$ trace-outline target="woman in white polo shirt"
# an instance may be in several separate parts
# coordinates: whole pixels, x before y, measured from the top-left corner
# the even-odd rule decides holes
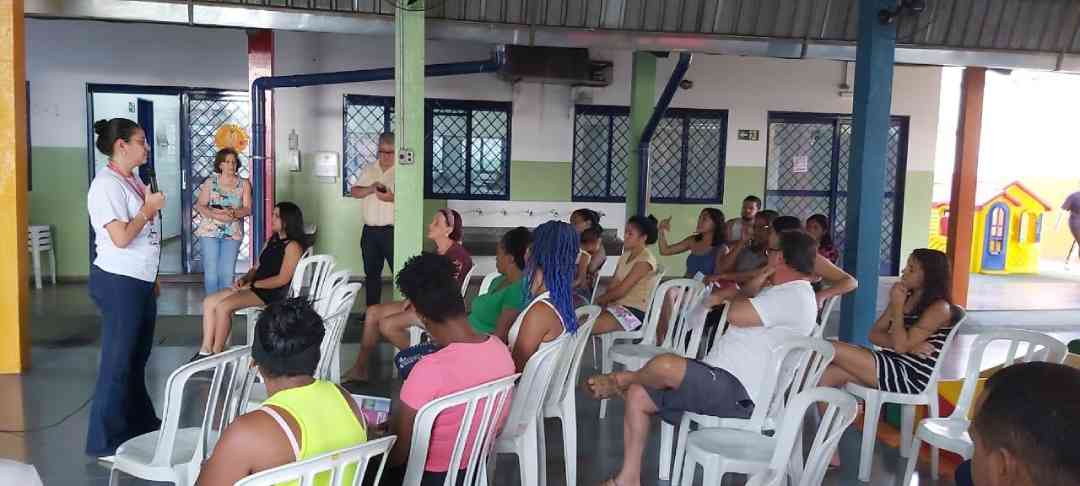
[[[121,118],[96,121],[94,128],[97,135],[96,148],[109,157],[108,165],[98,171],[89,189],[87,201],[90,219],[95,235],[96,256],[91,269],[89,282],[90,294],[103,317],[101,358],[89,422],[86,453],[91,456],[108,459],[125,440],[159,429],[160,424],[146,388],[145,367],[151,350],[156,314],[156,286],[159,258],[161,227],[157,214],[165,205],[165,195],[149,191],[133,170],[147,161],[148,147],[144,131],[133,121]]]

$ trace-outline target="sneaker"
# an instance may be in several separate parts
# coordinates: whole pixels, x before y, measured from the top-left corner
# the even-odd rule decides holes
[[[212,355],[210,354],[212,353],[204,353],[200,351],[198,351],[191,357],[187,363],[188,364],[192,363],[207,357]]]

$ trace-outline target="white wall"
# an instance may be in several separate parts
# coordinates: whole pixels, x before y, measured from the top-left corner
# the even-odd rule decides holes
[[[137,24],[60,20],[26,19],[27,77],[32,87],[31,105],[33,142],[35,146],[74,147],[86,145],[86,83],[96,83],[203,87],[247,90],[247,41],[243,30],[198,28],[155,24]]]

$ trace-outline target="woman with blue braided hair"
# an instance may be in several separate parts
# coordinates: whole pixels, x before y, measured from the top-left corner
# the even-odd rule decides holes
[[[542,347],[554,342],[566,332],[573,333],[578,329],[573,303],[572,287],[579,250],[579,236],[570,224],[553,220],[538,226],[533,233],[533,242],[526,255],[523,288],[523,302],[531,302],[519,316],[518,321],[510,331],[509,342],[517,371],[523,370],[530,357]]]

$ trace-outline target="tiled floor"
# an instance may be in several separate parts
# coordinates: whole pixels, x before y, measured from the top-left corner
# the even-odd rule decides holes
[[[95,377],[98,349],[93,339],[72,345],[57,344],[33,347],[33,367],[23,376],[0,376],[0,429],[41,429],[23,434],[0,432],[0,456],[30,462],[37,467],[47,485],[107,485],[107,470],[82,454],[89,407],[79,407],[90,398]],[[616,470],[621,460],[622,404],[610,406],[608,419],[597,420],[597,403],[579,392],[578,402],[579,484],[588,485],[597,484]],[[33,293],[32,329],[36,335],[45,328],[53,335],[61,335],[76,322],[93,322],[94,308],[88,303],[83,285],[65,285]],[[1080,313],[1073,311],[1055,312],[1017,312],[973,313],[973,323],[968,332],[1005,324],[1043,329],[1064,340],[1080,337]],[[151,392],[160,410],[165,378],[191,355],[194,347],[169,343],[154,348],[148,375]],[[202,296],[198,286],[166,286],[160,306],[163,317],[197,313]],[[841,442],[840,448],[845,467],[827,474],[825,485],[863,484],[854,479],[860,439],[857,430],[851,429]],[[876,448],[872,484],[897,484],[897,469],[903,465],[894,449],[880,445]],[[548,472],[550,485],[563,485],[561,437],[557,423],[548,422]],[[499,458],[494,485],[517,485],[517,467],[511,455]],[[974,336],[964,334],[958,341],[961,352],[951,355],[944,370],[944,377],[958,377],[960,365]],[[656,478],[659,428],[654,426],[654,436],[646,455],[646,477]],[[367,392],[385,395],[394,393],[387,367],[375,370],[382,383]],[[185,322],[198,332],[197,317],[162,319],[172,325]],[[344,344],[343,355],[349,361],[356,351],[356,344]],[[582,375],[591,373],[591,360],[587,354]],[[382,363],[389,362],[389,348],[383,348]],[[151,484],[126,479],[122,484]],[[73,411],[77,411],[64,421],[60,420]],[[648,480],[645,484],[667,484]],[[724,483],[741,484],[741,479]]]

